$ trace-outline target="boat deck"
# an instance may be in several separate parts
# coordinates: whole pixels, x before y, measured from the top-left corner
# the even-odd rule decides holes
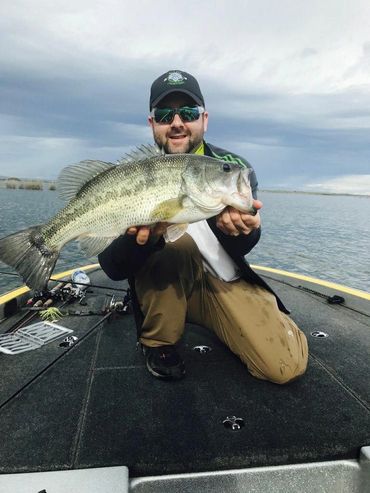
[[[292,310],[291,316],[305,333],[309,342],[310,354],[308,372],[297,381],[281,386],[253,378],[239,360],[209,330],[188,323],[181,345],[187,371],[186,379],[178,382],[162,382],[151,376],[145,368],[143,356],[136,349],[136,331],[132,315],[115,315],[101,323],[102,315],[66,316],[58,323],[73,330],[79,341],[71,348],[63,348],[55,341],[39,349],[11,356],[0,353],[0,473],[6,473],[88,468],[127,465],[131,477],[209,471],[358,458],[361,447],[370,445],[370,301],[269,273],[267,280]],[[89,274],[92,283],[104,285],[106,289],[94,289],[87,297],[88,306],[74,305],[67,308],[100,311],[110,287],[126,287],[126,283],[112,283],[100,270]],[[342,294],[346,299],[345,305],[330,305],[324,298],[297,286],[307,287],[325,294]],[[234,431],[223,426],[223,420],[231,415],[244,419],[244,427]],[[192,349],[200,344],[209,346],[213,349],[204,355]],[[310,333],[317,330],[329,333],[328,338],[313,338]],[[0,332],[4,332],[19,314],[0,324]]]

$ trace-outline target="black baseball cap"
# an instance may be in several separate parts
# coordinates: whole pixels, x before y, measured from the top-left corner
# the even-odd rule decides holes
[[[204,99],[197,81],[191,74],[180,70],[170,70],[156,79],[151,86],[150,99],[150,110],[158,104],[164,97],[173,92],[181,92],[191,96],[194,101],[199,105],[204,106]]]

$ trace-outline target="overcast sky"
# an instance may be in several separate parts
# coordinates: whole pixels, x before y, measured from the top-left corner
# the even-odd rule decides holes
[[[83,159],[101,159],[114,162],[134,146],[152,141],[147,121],[149,88],[155,78],[169,69],[182,69],[197,76],[211,117],[206,140],[246,157],[255,168],[261,188],[282,188],[370,193],[370,2],[366,0],[319,0],[192,1],[179,2],[155,0],[144,1],[106,0],[95,4],[90,0],[2,0],[0,8],[0,175],[39,178],[56,178],[63,167]]]

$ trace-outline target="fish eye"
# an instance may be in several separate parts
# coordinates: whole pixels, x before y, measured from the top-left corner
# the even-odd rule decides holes
[[[229,164],[227,163],[223,163],[223,170],[226,172],[230,172],[231,170],[231,168]]]

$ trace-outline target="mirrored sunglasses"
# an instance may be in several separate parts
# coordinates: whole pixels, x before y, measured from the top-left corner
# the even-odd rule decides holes
[[[205,109],[201,106],[187,107],[189,106],[185,106],[178,108],[153,108],[150,114],[154,119],[156,123],[170,124],[173,120],[176,114],[178,114],[183,122],[190,122],[198,120],[201,114],[205,112]]]

